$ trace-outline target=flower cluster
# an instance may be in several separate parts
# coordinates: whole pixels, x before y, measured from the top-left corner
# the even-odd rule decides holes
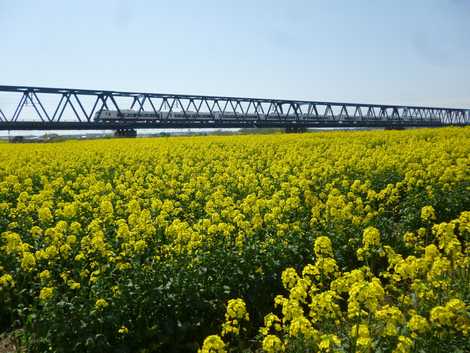
[[[222,337],[229,334],[238,335],[240,332],[240,323],[243,321],[249,321],[249,315],[246,310],[246,304],[242,299],[238,298],[239,299],[230,299],[228,302],[227,308],[225,316],[225,322],[222,326]]]
[[[461,340],[468,343],[470,332],[470,305],[464,301],[467,297],[470,265],[461,250],[469,246],[469,212],[463,212],[460,217],[448,223],[432,224],[425,230],[427,234],[427,244],[425,248],[418,246],[413,249],[413,253],[406,256],[387,246],[383,249],[386,255],[378,254],[378,258],[385,257],[388,264],[387,270],[376,273],[367,265],[351,271],[325,273],[318,264],[333,255],[330,239],[322,235],[315,240],[314,252],[317,257],[315,263],[306,265],[300,276],[292,267],[283,271],[282,280],[288,296],[279,295],[275,298],[274,307],[280,307],[279,316],[274,312],[265,316],[264,325],[259,330],[262,336],[260,343],[262,350],[269,353],[289,351],[296,352],[305,349],[321,352],[352,351],[356,352],[391,351],[396,353],[411,352],[411,348],[427,351],[437,344],[447,345],[446,339]],[[377,229],[368,227],[363,232],[361,249],[379,248],[380,244],[380,234]],[[462,347],[469,347],[463,343]]]
[[[45,144],[0,144],[0,328],[24,333],[25,351],[42,351],[106,353],[125,349],[135,351],[174,351],[200,347],[205,352],[231,350],[235,344],[239,350],[262,349],[271,352],[288,351],[381,350],[405,351],[412,346],[426,351],[425,341],[458,346],[467,333],[470,233],[469,197],[470,131],[464,127],[429,130],[332,132],[305,134],[286,134],[95,140]],[[220,335],[203,340],[222,324]],[[269,311],[270,300],[274,298],[274,308]]]

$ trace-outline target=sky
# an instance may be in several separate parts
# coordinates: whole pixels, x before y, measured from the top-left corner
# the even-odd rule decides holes
[[[343,0],[318,1],[312,0],[238,0],[198,1],[92,0],[69,1],[41,0],[0,0],[0,85],[22,85],[139,91],[146,92],[198,94],[350,102],[442,106],[470,108],[470,0]]]

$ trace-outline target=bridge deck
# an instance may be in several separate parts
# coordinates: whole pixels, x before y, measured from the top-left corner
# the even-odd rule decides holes
[[[241,120],[225,121],[212,121],[214,122],[191,120],[175,121],[170,120],[168,121],[141,123],[135,122],[111,123],[81,122],[33,122],[19,121],[11,123],[7,122],[0,122],[0,131],[26,130],[107,130],[130,129],[185,129],[189,128],[193,129],[204,128],[339,128],[368,127],[372,128],[391,127],[441,127],[446,125],[436,122],[424,122],[420,123],[411,121],[407,122],[393,121],[364,121],[360,122],[352,121],[303,121],[245,121]]]

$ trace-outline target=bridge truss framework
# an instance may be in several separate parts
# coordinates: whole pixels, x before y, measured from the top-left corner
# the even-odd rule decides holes
[[[253,98],[209,96],[92,90],[0,85],[0,130],[81,130],[159,128],[239,128],[262,127],[298,128],[321,127],[395,127],[465,125],[470,125],[470,109],[411,106],[368,104]],[[2,109],[2,95],[13,96],[16,101],[9,115]],[[114,112],[117,118],[107,121],[95,120],[96,114],[104,111]],[[30,112],[26,117],[24,111],[28,105]],[[133,118],[126,117],[131,111]]]

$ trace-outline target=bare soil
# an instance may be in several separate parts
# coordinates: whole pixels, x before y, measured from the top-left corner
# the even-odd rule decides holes
[[[19,351],[16,346],[14,341],[12,335],[0,335],[0,353],[15,353],[19,352]]]

